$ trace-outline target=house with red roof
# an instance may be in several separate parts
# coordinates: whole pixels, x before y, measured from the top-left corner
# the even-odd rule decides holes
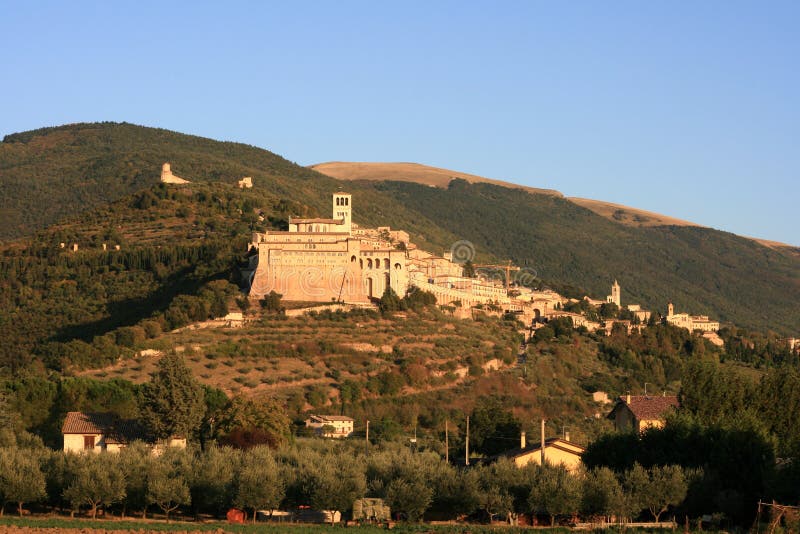
[[[650,396],[646,395],[636,396],[628,395],[620,396],[616,404],[607,418],[614,421],[615,429],[620,432],[641,432],[648,428],[663,428],[668,412],[679,408],[680,404],[677,396],[664,394],[659,396]]]
[[[153,454],[158,454],[164,446],[186,447],[186,438],[174,437],[163,443],[155,443],[147,434],[139,422],[133,419],[123,419],[113,414],[103,413],[68,412],[62,427],[62,432],[64,444],[64,451],[75,452],[99,452],[104,451],[117,452],[135,441],[142,441],[153,446]]]

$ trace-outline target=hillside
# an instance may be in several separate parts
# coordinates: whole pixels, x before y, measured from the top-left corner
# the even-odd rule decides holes
[[[146,314],[150,295],[171,295],[182,270],[200,267],[179,261],[157,272],[130,270],[100,250],[101,243],[120,244],[127,255],[150,254],[159,247],[183,246],[195,251],[203,243],[223,243],[213,257],[218,267],[202,276],[229,277],[234,256],[242,254],[251,231],[285,227],[289,215],[328,215],[331,193],[342,188],[342,182],[260,149],[127,124],[81,124],[10,135],[0,145],[0,209],[4,215],[6,237],[29,235],[34,241],[9,243],[7,250],[3,271],[9,277],[3,291],[6,303],[0,325],[44,331],[53,324],[72,326],[57,338],[88,328],[93,333],[130,324],[129,307],[109,305],[125,293],[142,307],[138,315]],[[354,197],[354,220],[365,225],[389,225],[407,230],[421,247],[436,252],[449,249],[453,242],[465,239],[475,244],[479,262],[507,259],[538,272],[539,282],[574,295],[605,296],[614,277],[623,285],[623,303],[637,302],[653,310],[663,310],[670,298],[679,310],[709,314],[722,320],[792,335],[800,328],[800,256],[780,248],[770,249],[734,235],[700,227],[680,226],[624,226],[554,194],[527,194],[497,185],[456,180],[441,188],[400,181],[379,182],[356,180],[345,184]],[[175,173],[193,181],[183,186],[158,186],[159,167],[169,160]],[[97,299],[83,312],[60,313],[69,301],[74,307],[75,295],[93,295]],[[254,189],[239,190],[234,183],[243,176],[253,176]],[[51,285],[61,279],[75,282],[59,288],[68,301],[60,302]],[[77,256],[57,249],[59,242],[80,244]],[[100,262],[106,266],[101,274],[78,276],[74,270],[94,272]],[[138,276],[152,280],[129,287]],[[25,343],[37,343],[43,336],[37,333]],[[109,292],[111,282],[123,285]]]
[[[524,190],[531,193],[558,196],[563,196],[557,190],[529,187],[461,172],[413,163],[341,162],[328,162],[309,166],[313,170],[340,180],[402,181],[418,183],[442,188],[446,188],[451,180],[459,178],[471,183],[487,183],[504,187]]]
[[[446,189],[451,180],[459,178],[471,183],[486,183],[514,189],[522,189],[531,193],[564,197],[561,193],[555,190],[530,187],[451,170],[413,163],[345,162],[327,162],[309,166],[311,169],[340,180],[397,181],[412,182]],[[617,223],[633,226],[656,226],[660,225],[699,226],[693,223],[675,218],[617,204],[596,200],[573,197],[567,199]]]

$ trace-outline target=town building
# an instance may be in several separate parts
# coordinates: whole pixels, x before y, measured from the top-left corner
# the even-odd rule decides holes
[[[305,422],[306,428],[312,429],[318,434],[324,437],[331,438],[344,438],[349,437],[353,434],[354,428],[354,419],[346,416],[334,415],[311,415]]]
[[[664,394],[660,396],[634,396],[630,395],[620,396],[616,404],[607,417],[614,422],[615,428],[618,432],[641,432],[648,428],[660,428],[664,426],[666,416],[672,410],[678,408],[680,404],[677,396]]]
[[[712,332],[718,331],[720,326],[718,321],[711,320],[708,316],[702,315],[690,315],[687,313],[674,313],[674,305],[670,302],[668,305],[668,311],[666,319],[667,323],[674,326],[687,329],[691,331]]]

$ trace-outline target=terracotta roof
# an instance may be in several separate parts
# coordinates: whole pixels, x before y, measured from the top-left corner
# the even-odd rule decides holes
[[[574,443],[563,440],[564,439],[554,437],[545,439],[545,449],[553,448],[574,454],[579,455],[585,452],[585,448]],[[501,453],[491,459],[496,459],[501,457],[514,458],[526,454],[541,450],[541,443],[537,441],[523,448],[518,447]]]
[[[680,407],[678,397],[673,395],[669,396],[632,396],[630,398],[630,403],[627,402],[627,396],[620,396],[616,405],[608,417],[611,419],[619,407],[626,406],[639,421],[646,420],[650,420],[663,419],[666,414],[670,409]]]
[[[145,440],[146,436],[144,430],[136,420],[128,419],[122,419],[112,414],[101,413],[68,412],[62,427],[62,434],[97,434],[104,435],[106,443],[113,443],[124,444],[138,439]]]

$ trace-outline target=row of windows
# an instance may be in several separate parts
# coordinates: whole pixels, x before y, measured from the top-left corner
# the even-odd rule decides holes
[[[368,258],[366,262],[366,267],[369,269],[381,269],[381,258],[376,258],[373,263],[372,259]],[[386,257],[383,261],[383,269],[390,269],[390,260]],[[403,266],[399,263],[394,263],[394,270],[401,270]],[[360,268],[364,269],[364,258],[358,260]],[[351,256],[351,263],[354,263],[356,260],[356,256]]]
[[[350,199],[346,197],[335,197],[335,202],[337,206],[347,206],[349,205],[349,201]]]

